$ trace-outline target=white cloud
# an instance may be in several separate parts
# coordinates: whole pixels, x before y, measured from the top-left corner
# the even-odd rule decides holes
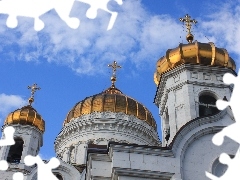
[[[18,108],[21,108],[25,103],[26,105],[26,100],[24,100],[21,96],[17,95],[7,95],[3,93],[1,94],[0,95],[0,120],[5,119],[7,115],[7,114],[14,110]]]
[[[6,40],[1,42],[5,44],[12,40],[20,48],[19,52],[14,51],[15,55],[11,58],[18,58],[27,61],[37,61],[44,58],[49,62],[54,62],[67,65],[80,74],[90,74],[102,71],[107,63],[117,60],[122,63],[129,60],[139,66],[149,61],[154,60],[164,53],[168,47],[178,44],[180,35],[176,33],[176,29],[181,28],[181,25],[169,16],[164,15],[158,16],[151,16],[144,8],[140,0],[128,0],[119,8],[120,12],[112,30],[106,31],[110,16],[110,14],[102,11],[98,11],[99,15],[95,20],[88,19],[84,16],[88,6],[82,3],[76,1],[71,16],[77,16],[81,21],[80,28],[76,30],[71,29],[62,21],[58,17],[53,11],[41,17],[45,23],[45,29],[38,33],[34,31],[32,19],[24,18],[24,22],[20,17],[19,27],[14,31],[9,32],[5,28]],[[10,50],[8,56],[13,53]]]
[[[71,15],[80,19],[80,27],[76,30],[69,28],[57,15],[54,11],[40,17],[45,23],[45,29],[37,33],[34,31],[32,19],[25,18],[20,20],[18,28],[14,31],[10,31],[6,28],[0,28],[1,33],[0,38],[5,47],[12,47],[13,44],[19,48],[17,52],[15,48],[7,49],[6,55],[1,58],[8,59],[18,59],[28,61],[41,61],[54,62],[57,64],[63,64],[80,74],[91,74],[100,73],[106,70],[105,66],[111,61],[116,60],[123,65],[124,62],[131,62],[140,68],[148,66],[149,62],[155,62],[159,57],[163,56],[168,48],[173,48],[177,46],[180,41],[187,42],[179,37],[186,37],[182,29],[182,25],[176,18],[169,15],[152,15],[145,9],[140,0],[127,0],[119,7],[120,11],[117,19],[112,30],[106,31],[110,16],[107,12],[99,11],[98,17],[94,20],[86,18],[85,13],[88,7],[87,5],[79,2],[75,2]],[[219,47],[226,47],[231,52],[239,54],[238,50],[240,46],[240,24],[235,22],[240,22],[240,6],[233,3],[235,5],[229,4],[217,9],[199,20],[199,24],[196,30],[196,38],[200,41],[206,42],[205,35]],[[3,47],[0,51],[6,51]],[[1,20],[1,27],[4,26]]]

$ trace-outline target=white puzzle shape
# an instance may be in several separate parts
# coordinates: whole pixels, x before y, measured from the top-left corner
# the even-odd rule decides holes
[[[20,16],[34,18],[34,29],[37,31],[41,30],[44,28],[44,24],[42,20],[39,19],[40,16],[44,14],[53,9],[55,9],[61,19],[67,23],[67,25],[71,27],[76,29],[79,25],[79,20],[76,18],[70,18],[69,15],[73,5],[74,1],[75,0],[20,0],[22,1],[16,0],[4,0],[0,1],[0,13],[3,14],[8,14],[7,22],[6,23],[9,28],[14,28],[18,26],[17,16]]]
[[[76,0],[87,4],[89,4],[91,7],[87,10],[86,15],[87,17],[91,19],[95,19],[97,17],[97,13],[98,9],[104,10],[105,11],[111,14],[111,16],[107,29],[108,30],[112,29],[113,26],[116,20],[118,13],[113,11],[110,11],[107,6],[110,0]],[[114,0],[120,5],[124,4],[122,0]]]
[[[13,127],[10,126],[5,128],[3,134],[4,132],[4,139],[1,139],[0,142],[0,146],[8,146],[13,145],[15,144],[14,137],[13,139],[15,130]],[[8,169],[8,165],[7,161],[3,160],[0,160],[0,170],[2,171],[6,171]]]
[[[17,16],[27,17],[34,18],[34,30],[38,31],[42,30],[45,26],[43,21],[39,17],[49,11],[54,9],[62,20],[65,21],[68,26],[74,29],[78,28],[80,23],[80,19],[73,17],[69,17],[71,11],[73,7],[75,0],[0,0],[0,14],[5,14],[9,15],[6,24],[9,28],[13,28],[17,27],[18,23]],[[110,11],[107,7],[107,5],[110,0],[78,0],[78,1],[86,3],[91,6],[87,12],[86,16],[93,19],[97,16],[97,9],[101,9],[111,14],[111,18],[108,26],[108,30],[112,29],[114,23],[117,17],[117,12]],[[122,0],[114,0],[120,5],[122,5]]]
[[[49,162],[48,163],[44,163],[40,157],[41,156],[31,156],[29,155],[24,158],[24,161],[27,166],[31,166],[35,164],[37,164],[38,171],[38,175],[37,179],[40,180],[58,180],[58,178],[52,173],[52,169],[53,169],[57,168],[60,164],[59,160],[56,158],[55,157],[51,158]]]
[[[215,145],[219,146],[223,144],[224,138],[226,136],[230,138],[236,142],[240,144],[240,138],[239,134],[240,130],[240,113],[239,109],[240,91],[240,74],[236,77],[230,73],[226,73],[223,78],[224,83],[229,84],[227,85],[234,84],[234,88],[232,93],[231,98],[227,103],[227,101],[219,100],[216,103],[218,109],[222,110],[226,108],[227,106],[231,106],[232,111],[236,122],[224,128],[218,133],[213,136],[212,141]],[[214,180],[220,180],[239,179],[240,177],[240,173],[239,169],[240,163],[240,148],[239,148],[234,158],[232,160],[227,154],[223,153],[220,156],[219,161],[224,164],[228,165],[227,171],[220,177],[217,177],[212,174],[208,172],[206,172],[206,176],[211,179]]]
[[[4,139],[1,139],[0,142],[0,146],[7,146],[14,145],[15,143],[14,139],[14,135],[15,129],[13,127],[9,126],[5,128],[3,132],[4,132]]]

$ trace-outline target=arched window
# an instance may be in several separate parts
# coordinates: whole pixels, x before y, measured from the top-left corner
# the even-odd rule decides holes
[[[63,180],[63,177],[59,174],[55,174],[55,175],[58,179],[59,180]]]
[[[21,158],[22,154],[24,141],[20,138],[15,138],[14,141],[15,139],[15,144],[11,146],[10,147],[9,152],[7,158],[7,162],[12,163],[20,163]]]
[[[208,116],[216,114],[219,112],[218,108],[216,106],[216,97],[215,99],[212,95],[208,94],[202,94],[201,96],[200,94],[199,101],[199,114],[200,118],[202,116]]]
[[[170,137],[170,130],[169,119],[168,108],[165,113],[164,125],[165,127],[164,131],[165,137],[165,141],[166,139],[167,143]]]
[[[75,158],[74,155],[75,157],[74,146],[71,146],[69,150],[69,163],[73,163],[75,159]]]

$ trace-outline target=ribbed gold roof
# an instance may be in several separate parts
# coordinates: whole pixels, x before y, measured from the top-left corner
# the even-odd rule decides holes
[[[174,49],[171,49],[167,50],[166,55],[158,60],[157,63],[157,67],[156,71],[154,75],[154,80],[157,85],[159,84],[161,76],[164,72],[166,72],[175,67],[183,63],[189,63],[207,65],[217,66],[221,66],[229,68],[235,70],[236,66],[234,60],[231,58],[226,50],[222,48],[218,48],[214,45],[215,44],[210,42],[208,43],[200,43],[196,41],[194,43],[184,44],[179,43],[179,46]]]
[[[37,112],[31,105],[26,105],[28,106],[25,106],[20,109],[15,110],[15,111],[10,113],[7,117],[4,124],[7,125],[16,124],[27,125],[31,125],[37,127],[40,131],[44,132],[45,130],[45,122],[42,118]]]
[[[93,112],[103,112],[107,111],[116,112],[122,112],[128,115],[133,115],[137,117],[139,119],[144,121],[156,129],[156,123],[152,115],[147,108],[140,103],[133,99],[125,95],[118,89],[114,86],[111,86],[111,87],[101,93],[85,98],[84,100],[77,103],[69,112],[64,122],[64,125],[71,121],[74,118],[76,118],[86,114],[90,114]]]

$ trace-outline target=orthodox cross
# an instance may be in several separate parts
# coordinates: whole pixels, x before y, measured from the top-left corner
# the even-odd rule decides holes
[[[34,95],[36,91],[41,89],[40,86],[39,88],[35,82],[32,86],[28,86],[28,89],[32,90],[31,91],[31,96],[28,101],[29,101],[29,105],[31,105],[34,101]]]
[[[108,67],[112,68],[113,73],[112,74],[111,80],[112,84],[112,87],[115,87],[115,83],[117,79],[116,76],[116,72],[117,68],[121,68],[122,67],[118,65],[116,61],[114,61],[113,64],[108,65]]]
[[[195,24],[198,22],[194,19],[191,19],[191,15],[190,17],[187,13],[184,18],[180,18],[179,20],[184,23],[184,21],[187,29],[188,34],[187,37],[188,42],[192,42],[193,38],[193,34],[192,36],[191,31],[192,23]]]

